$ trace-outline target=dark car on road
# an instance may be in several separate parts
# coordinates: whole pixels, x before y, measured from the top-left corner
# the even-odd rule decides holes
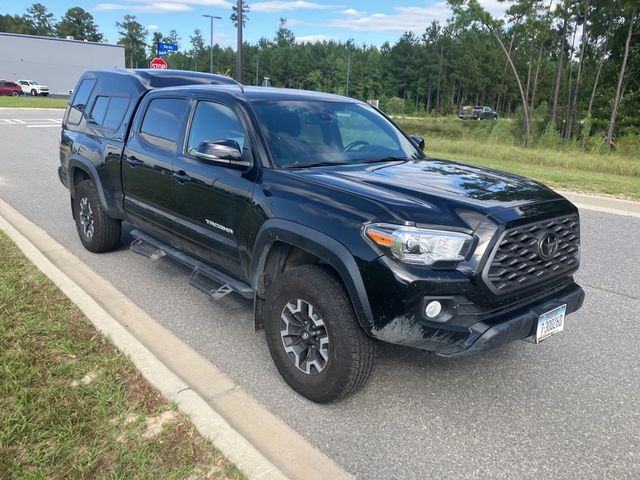
[[[536,182],[515,175],[427,157],[422,138],[405,134],[385,115],[368,104],[349,98],[307,91],[243,86],[226,77],[177,71],[117,70],[86,72],[77,84],[64,116],[60,147],[59,177],[70,192],[71,210],[81,242],[91,252],[106,252],[119,247],[122,221],[133,225],[131,250],[154,260],[167,256],[191,269],[190,284],[217,300],[233,291],[254,303],[255,329],[265,329],[267,346],[280,373],[294,390],[315,402],[331,402],[363,387],[372,371],[379,340],[452,357],[481,352],[521,338],[537,343],[564,329],[565,316],[581,308],[585,294],[573,277],[580,263],[580,222],[577,208],[562,196]]]
[[[0,80],[0,95],[9,96],[18,96],[23,95],[22,88],[16,83],[4,80]]]

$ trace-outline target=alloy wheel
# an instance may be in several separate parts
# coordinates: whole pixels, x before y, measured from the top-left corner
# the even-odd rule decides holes
[[[83,228],[83,232],[85,236],[90,239],[93,237],[95,229],[93,216],[93,212],[89,201],[87,197],[83,197],[80,201],[80,213],[79,211],[80,222]]]
[[[283,345],[288,356],[297,369],[308,375],[319,375],[325,368],[329,360],[329,339],[325,322],[313,306],[305,300],[296,299],[288,302],[281,313],[281,328],[280,332]]]

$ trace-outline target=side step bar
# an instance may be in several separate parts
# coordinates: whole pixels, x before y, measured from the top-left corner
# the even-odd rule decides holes
[[[129,250],[133,252],[154,260],[167,256],[192,269],[189,281],[191,285],[217,300],[234,291],[247,299],[254,299],[254,291],[251,286],[224,273],[164,243],[157,239],[134,228],[131,233],[134,239]]]

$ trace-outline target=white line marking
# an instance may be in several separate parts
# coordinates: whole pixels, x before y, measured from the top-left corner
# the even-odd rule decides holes
[[[17,119],[13,119],[12,121],[19,124],[26,124],[26,122],[22,120]]]
[[[45,124],[43,125],[26,125],[28,129],[29,128],[38,128],[55,127],[60,128],[60,125],[49,124]]]

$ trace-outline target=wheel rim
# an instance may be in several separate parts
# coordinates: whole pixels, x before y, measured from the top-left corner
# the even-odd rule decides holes
[[[298,370],[308,375],[319,375],[325,368],[329,360],[329,339],[325,323],[311,303],[301,299],[296,299],[288,302],[282,310],[281,319],[281,337],[284,348],[289,358]]]
[[[79,211],[80,222],[82,226],[85,237],[91,239],[94,234],[94,222],[92,209],[88,198],[84,197],[80,201],[80,213]]]

